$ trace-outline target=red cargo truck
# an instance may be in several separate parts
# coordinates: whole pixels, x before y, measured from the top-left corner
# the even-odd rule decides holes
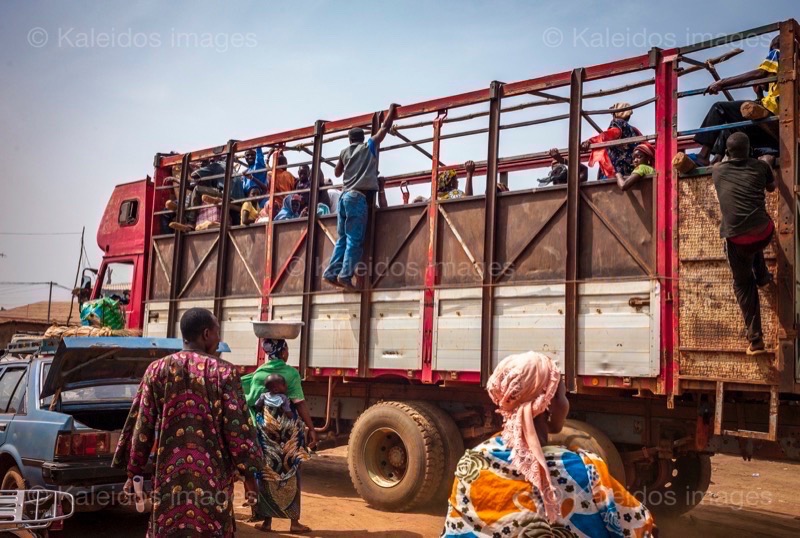
[[[498,430],[498,418],[482,388],[497,361],[510,353],[537,350],[556,358],[563,370],[572,405],[571,421],[560,440],[599,452],[620,481],[643,494],[656,511],[686,512],[700,500],[710,482],[710,454],[739,451],[746,456],[800,459],[800,373],[796,330],[798,290],[797,186],[798,182],[798,24],[790,20],[696,44],[513,83],[492,82],[488,88],[400,107],[397,128],[379,150],[381,159],[407,168],[414,158],[425,159],[423,170],[385,177],[388,190],[404,184],[430,186],[431,201],[371,209],[360,293],[341,293],[320,278],[337,236],[335,214],[244,226],[236,224],[232,186],[243,173],[239,161],[248,149],[265,148],[291,157],[290,169],[306,164],[312,170],[312,188],[304,190],[313,208],[323,191],[335,188],[321,181],[353,126],[376,131],[385,112],[381,111],[190,152],[156,155],[154,177],[116,187],[98,232],[98,243],[104,254],[93,296],[129,288],[128,323],[150,336],[175,336],[182,311],[198,305],[215,311],[232,352],[228,359],[248,371],[264,359],[250,325],[253,320],[292,320],[305,322],[301,336],[290,344],[290,363],[299,368],[322,439],[349,443],[349,468],[356,490],[375,507],[402,511],[448,492],[454,466],[464,447]],[[752,124],[780,139],[778,190],[767,199],[778,232],[766,255],[777,284],[760,293],[768,354],[747,358],[742,322],[718,234],[719,210],[708,168],[677,175],[671,164],[676,151],[692,147],[697,128],[680,119],[678,105],[700,94],[717,71],[715,66],[743,52],[730,46],[762,38],[763,52],[773,33],[780,34],[780,63],[777,81],[781,93],[779,115]],[[567,184],[538,188],[529,171],[549,166],[548,153],[504,154],[502,147],[515,147],[512,134],[535,128],[564,133],[570,163],[585,159],[579,144],[599,127],[593,118],[609,113],[608,106],[595,110],[587,103],[613,95],[633,103],[638,123],[653,130],[631,142],[650,141],[656,145],[655,173],[624,193],[611,181],[579,182],[577,167],[571,167]],[[187,208],[165,209],[167,199],[186,200],[191,168],[209,157],[224,161],[226,172],[219,177],[224,198],[220,227],[176,235],[165,225],[170,219],[184,220]],[[486,178],[485,192],[453,200],[436,201],[436,175],[450,168],[463,178],[466,170],[447,158],[462,137],[480,137],[487,150],[475,173]],[[511,191],[499,192],[496,184],[511,182]],[[541,112],[560,106],[557,116]]]

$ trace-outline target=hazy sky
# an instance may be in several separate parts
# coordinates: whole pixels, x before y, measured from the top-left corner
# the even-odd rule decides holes
[[[2,164],[0,212],[0,281],[55,281],[71,287],[78,258],[79,235],[7,235],[73,233],[86,226],[88,252],[96,267],[101,257],[95,241],[96,227],[115,184],[151,175],[154,153],[193,150],[311,124],[317,119],[335,119],[385,108],[390,102],[407,103],[486,87],[492,79],[510,82],[640,54],[655,46],[668,48],[800,15],[797,0],[773,0],[760,9],[751,0],[646,2],[638,1],[417,1],[169,2],[4,1],[0,2],[0,160]],[[510,155],[566,146],[566,121],[543,128],[502,132],[501,154]],[[486,138],[445,143],[443,161],[485,160]],[[756,66],[768,49],[764,40],[744,45],[745,53],[720,68],[724,77]],[[46,289],[0,285],[0,307],[47,299]],[[425,169],[426,159],[410,150],[382,160],[382,173],[389,174]],[[711,98],[700,98],[681,105],[681,129],[698,124]],[[653,106],[637,111],[632,121],[645,132],[652,132]],[[708,85],[708,74],[682,79],[681,89]],[[507,121],[562,113],[563,107],[542,112],[538,109]],[[589,89],[616,86],[639,76],[589,85]],[[654,95],[651,87],[625,97],[630,102]],[[590,108],[607,108],[615,98],[593,101]],[[528,174],[514,180],[520,185],[544,174]],[[339,147],[332,145],[325,155],[337,154]],[[420,130],[413,133],[420,138],[430,135]],[[451,128],[472,128],[469,122]],[[741,99],[753,93],[742,89]],[[605,126],[609,117],[597,118]]]

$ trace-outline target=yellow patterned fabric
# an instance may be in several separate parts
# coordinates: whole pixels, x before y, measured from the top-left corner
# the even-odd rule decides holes
[[[466,452],[458,463],[442,538],[476,538],[554,536],[561,538],[589,538],[618,537],[649,538],[653,536],[654,521],[649,511],[609,474],[606,464],[597,455],[584,451],[572,451],[564,447],[543,447],[550,480],[557,498],[560,514],[554,525],[547,522],[541,493],[521,476],[514,464],[511,453],[499,435]]]
[[[768,91],[762,100],[762,105],[775,115],[778,115],[778,110],[779,87],[776,81],[769,84]],[[779,49],[772,49],[769,53],[766,59],[759,65],[759,69],[769,73],[777,75],[778,71],[779,57]]]

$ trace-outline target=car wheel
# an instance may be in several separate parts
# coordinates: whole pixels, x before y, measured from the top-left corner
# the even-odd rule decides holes
[[[0,489],[5,490],[20,490],[25,489],[25,481],[19,468],[15,466],[11,466],[3,477]]]

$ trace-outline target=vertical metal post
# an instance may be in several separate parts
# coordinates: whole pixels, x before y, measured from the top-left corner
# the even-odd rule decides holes
[[[226,146],[227,155],[225,173],[221,197],[223,201],[221,208],[219,235],[217,243],[217,253],[216,276],[214,300],[214,314],[220,321],[223,313],[223,303],[225,295],[225,286],[226,282],[228,233],[230,226],[230,204],[233,169],[235,161],[236,145],[235,141],[229,140]]]
[[[779,40],[780,54],[778,80],[780,94],[779,109],[780,170],[778,188],[778,219],[776,223],[778,240],[776,281],[777,285],[776,306],[779,322],[779,347],[776,351],[777,365],[784,390],[791,390],[798,373],[790,365],[796,363],[794,342],[796,298],[796,246],[795,242],[796,220],[796,196],[795,189],[798,184],[799,134],[797,119],[800,112],[797,73],[800,68],[800,59],[796,44],[800,30],[793,20],[781,22]]]
[[[167,337],[175,337],[176,334],[175,327],[177,320],[177,296],[180,289],[179,283],[183,256],[183,232],[175,231],[174,235],[169,300],[167,322]],[[189,167],[191,160],[191,154],[188,153],[183,156],[178,198],[177,203],[178,209],[176,217],[176,222],[184,222],[186,193],[189,175]]]
[[[677,85],[676,60],[672,58],[664,59],[660,49],[653,49],[651,53],[655,76],[656,149],[655,162],[656,175],[653,188],[654,195],[652,215],[655,220],[656,274],[659,280],[661,317],[660,332],[660,376],[663,392],[671,397],[677,392],[679,379],[678,372],[677,339],[679,335],[677,312],[678,288],[674,284],[679,268],[678,245],[677,238],[674,234],[678,223],[678,198],[677,179],[673,174],[672,159],[677,151]]]
[[[579,175],[582,111],[582,88],[585,72],[583,68],[574,69],[571,76],[568,160],[567,208],[565,308],[565,374],[567,390],[573,392],[577,389],[576,379],[578,351],[578,287],[579,231],[580,188]]]
[[[275,196],[275,187],[277,174],[279,170],[278,165],[279,158],[282,153],[282,148],[277,148],[273,155],[272,175],[269,179],[269,197],[267,206],[270,217],[267,225],[266,234],[266,260],[264,286],[262,290],[262,301],[261,320],[269,320],[271,316],[269,305],[270,298],[269,294],[272,284],[273,247],[274,219],[273,211]]]
[[[437,258],[436,254],[437,246],[438,211],[438,182],[440,150],[441,143],[440,138],[443,122],[447,115],[447,111],[440,111],[433,122],[431,186],[431,194],[428,206],[428,232],[429,230],[427,261],[425,276],[425,286],[423,294],[423,333],[421,354],[422,358],[422,383],[433,383],[433,336],[435,293],[435,289],[437,282]]]
[[[368,206],[367,227],[365,233],[364,254],[362,259],[366,261],[364,276],[360,281],[359,347],[357,363],[358,377],[364,378],[368,376],[369,364],[370,335],[371,323],[372,276],[374,249],[374,232],[376,212],[375,207],[375,198],[378,194],[376,191],[375,196],[368,197]],[[383,112],[377,112],[373,114],[371,129],[371,135],[375,135],[379,129],[383,118]],[[378,147],[378,160],[380,156],[380,147]]]
[[[51,280],[49,283],[49,292],[48,305],[47,318],[47,322],[49,325],[51,318],[52,295],[53,286],[53,282]]]
[[[484,266],[482,287],[481,358],[481,385],[485,386],[492,371],[492,362],[494,343],[493,317],[494,313],[494,280],[497,269],[495,265],[495,244],[499,142],[501,111],[501,102],[503,90],[503,83],[494,80],[490,85],[489,122],[485,203],[484,246]]]
[[[301,377],[305,378],[308,366],[311,334],[310,322],[313,288],[318,267],[316,255],[316,235],[318,218],[316,210],[319,196],[320,167],[321,163],[323,138],[325,127],[325,121],[319,120],[315,122],[313,149],[312,166],[307,225],[305,266],[301,316],[303,323],[301,335],[299,364]]]

